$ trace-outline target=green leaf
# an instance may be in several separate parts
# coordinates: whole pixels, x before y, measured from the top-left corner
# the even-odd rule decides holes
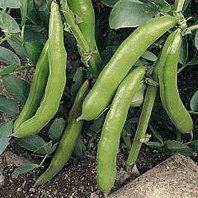
[[[59,118],[55,119],[50,128],[48,132],[49,137],[53,140],[56,141],[60,140],[61,137],[63,133],[66,123],[66,121],[62,118],[57,119]]]
[[[198,152],[198,140],[196,140],[186,143],[186,145],[193,149],[194,152]]]
[[[21,8],[20,6],[21,10],[21,26],[24,26],[26,22],[28,7],[27,4],[27,0],[23,1],[25,0],[20,0],[21,4]]]
[[[27,98],[29,93],[29,90],[30,86],[28,82],[27,84],[27,81],[20,79],[12,75],[7,75],[2,77],[3,81],[3,83],[6,89],[9,93],[11,95],[17,100],[23,103],[25,103],[25,102]]]
[[[22,42],[19,42],[21,41],[14,38],[9,38],[11,39],[7,39],[7,41],[11,47],[12,47],[16,54],[17,54],[24,60],[26,59],[27,55],[25,49],[22,45]]]
[[[31,136],[24,138],[16,139],[15,142],[17,144],[21,147],[33,152],[34,152],[46,144],[46,143],[40,136],[36,135],[32,136]]]
[[[71,92],[72,96],[75,96],[77,93],[84,80],[83,69],[81,66],[80,68],[78,68],[73,78],[74,83],[71,88]]]
[[[2,95],[0,95],[0,112],[9,113],[18,113],[19,111],[17,104],[12,100],[9,99]]]
[[[168,155],[181,154],[187,156],[191,156],[193,153],[192,149],[186,145],[180,142],[173,140],[168,140],[164,142],[164,147],[165,151],[164,153]]]
[[[186,64],[190,66],[198,65],[198,56],[196,57],[195,57],[190,61]]]
[[[151,0],[147,1],[149,0],[139,0],[145,3],[151,4],[151,7],[153,5],[157,7],[158,8],[160,12],[165,13],[169,12],[171,9],[171,7],[169,3],[164,0],[155,0],[149,1]]]
[[[27,13],[28,19],[34,23],[37,23],[39,20],[37,12],[35,8],[35,2],[31,0],[28,0],[27,3]]]
[[[4,122],[0,124],[0,156],[3,153],[9,144],[9,140],[12,138],[10,137],[12,133],[13,123],[12,121],[9,122]]]
[[[143,83],[142,82],[139,86],[138,90],[134,97],[133,96],[132,101],[130,105],[132,107],[138,107],[142,105],[144,99],[144,95],[146,87],[147,86]]]
[[[29,172],[39,168],[40,166],[37,164],[26,164],[24,165],[19,167],[15,169],[13,173],[12,172],[12,177],[16,177],[15,178],[19,176],[20,175],[25,174]]]
[[[43,155],[49,154],[48,155],[50,154],[53,147],[52,142],[53,141],[51,141],[47,143],[42,146],[33,152],[36,154]]]
[[[35,66],[37,62],[42,50],[43,46],[42,44],[36,41],[32,41],[34,42],[25,42],[25,48],[28,56],[31,61]]]
[[[17,68],[19,67],[16,65],[9,65],[11,66],[7,66],[3,68],[0,68],[0,76],[9,75],[7,74],[13,73],[16,69]]]
[[[97,132],[102,128],[105,118],[105,115],[107,114],[102,114],[99,118],[93,121],[93,123],[90,128],[92,131]]]
[[[143,143],[148,146],[149,146],[149,147],[154,149],[164,147],[162,146],[164,145],[159,142],[154,142],[151,141]]]
[[[158,7],[154,7],[148,6],[148,4],[143,3],[137,0],[119,0],[114,6],[111,12],[109,20],[110,26],[112,29],[116,29],[128,27],[136,27],[143,23],[147,20],[158,14],[159,12],[157,8]]]
[[[112,7],[120,0],[101,0],[102,3],[107,6]]]
[[[182,44],[181,50],[180,53],[180,61],[179,62],[183,65],[185,65],[187,63],[188,57],[188,41],[186,37],[184,37]]]
[[[55,153],[53,152],[57,149],[59,142],[58,142],[54,144],[53,145],[49,153],[50,154]]]
[[[198,30],[196,30],[195,39],[195,46],[198,51]]]
[[[0,8],[10,8],[15,9],[20,8],[21,5],[20,0],[0,0]]]
[[[20,29],[18,24],[15,20],[14,18],[13,18],[8,14],[4,12],[0,11],[0,26],[3,30],[4,31],[8,33],[13,33],[15,34],[20,32]]]
[[[153,61],[153,62],[157,60],[157,56],[153,53],[147,50],[146,50],[142,56],[142,58],[147,59],[145,60]]]
[[[162,137],[158,131],[151,125],[149,125],[150,128],[154,137],[161,143],[162,146],[164,143],[164,141]]]
[[[190,104],[190,106],[193,111],[197,111],[198,109],[198,90],[197,90],[191,99]]]
[[[87,148],[84,141],[79,137],[76,144],[74,148],[73,155],[78,157],[82,157],[84,152],[85,152]]]
[[[4,47],[1,47],[0,45],[0,62],[4,63],[8,65],[12,65],[13,64],[17,65],[21,65],[21,64],[20,60],[16,54],[10,50]]]

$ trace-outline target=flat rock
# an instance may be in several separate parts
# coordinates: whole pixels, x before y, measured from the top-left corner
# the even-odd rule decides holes
[[[190,158],[179,155],[175,156],[169,158],[152,169],[118,190],[109,196],[109,198],[198,198],[198,165]]]

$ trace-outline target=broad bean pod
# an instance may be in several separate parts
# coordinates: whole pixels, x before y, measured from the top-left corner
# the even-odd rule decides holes
[[[21,124],[32,116],[33,116],[37,109],[44,94],[45,87],[46,85],[49,72],[48,50],[48,41],[47,41],[42,51],[37,64],[36,65],[36,70],[33,79],[31,83],[30,91],[28,97],[24,106],[22,110],[19,115],[14,124],[14,129],[15,131]]]
[[[38,178],[35,184],[38,185],[42,185],[50,180],[63,168],[70,158],[75,146],[77,140],[79,136],[82,129],[83,123],[83,121],[76,122],[77,117],[81,114],[81,111],[82,103],[89,89],[89,82],[85,81],[78,92],[71,110],[69,115],[68,124],[64,132],[60,142],[58,146],[58,148],[55,154],[52,159],[50,164],[46,171]]]
[[[66,60],[67,56],[64,44],[63,23],[62,25],[61,15],[59,11],[59,7],[56,2],[52,1],[51,5],[51,9],[49,25],[49,40],[48,38],[49,46],[48,52],[49,66],[49,74],[47,83],[44,96],[42,101],[34,116],[27,120],[18,127],[14,132],[14,136],[19,138],[28,136],[33,135],[37,133],[51,120],[58,110],[60,101],[65,87],[66,81]]]
[[[171,44],[168,50],[168,52],[165,63],[162,68],[158,73],[160,89],[160,94],[162,105],[166,111],[169,117],[179,132],[184,134],[188,133],[192,133],[193,127],[193,123],[192,119],[190,115],[186,109],[179,95],[177,84],[177,66],[179,61],[179,57],[181,48],[182,40],[182,36],[181,29],[178,28],[175,32],[175,34]]]
[[[97,151],[97,183],[100,189],[105,193],[109,193],[115,181],[116,177],[116,159],[119,148],[120,140],[121,133],[127,118],[128,110],[129,110],[132,98],[133,98],[138,90],[139,86],[143,80],[146,72],[146,67],[140,66],[132,71],[120,84],[117,91],[109,110],[106,116],[104,124],[102,128],[102,132],[100,140]]]

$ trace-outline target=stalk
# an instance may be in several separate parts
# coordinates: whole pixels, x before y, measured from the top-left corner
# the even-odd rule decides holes
[[[127,160],[127,166],[129,166],[134,165],[136,161],[141,148],[143,143],[143,142],[140,140],[145,138],[146,133],[151,115],[153,109],[156,96],[157,95],[158,87],[153,85],[148,85],[146,92],[146,93],[143,104],[142,110],[138,124],[138,126],[136,132],[131,149]],[[153,75],[153,79],[154,81],[158,81],[157,75],[157,71],[159,67],[159,64],[157,64],[154,70]]]

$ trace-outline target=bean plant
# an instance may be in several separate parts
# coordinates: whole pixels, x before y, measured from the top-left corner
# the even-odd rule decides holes
[[[119,148],[124,148],[128,156],[126,170],[131,173],[136,164],[142,146],[147,146],[152,149],[156,149],[163,155],[181,154],[197,158],[198,148],[197,117],[198,111],[198,90],[196,84],[189,85],[185,82],[196,73],[198,62],[198,2],[189,0],[103,0],[99,1],[79,0],[0,0],[0,145],[0,154],[4,153],[9,145],[13,146],[19,146],[40,159],[40,164],[32,163],[14,169],[13,175],[17,176],[42,167],[48,158],[52,159],[45,172],[37,180],[35,185],[42,185],[55,177],[68,162],[72,156],[76,158],[82,157],[85,151],[89,150],[92,144],[97,148],[97,183],[99,188],[107,196],[114,184],[116,176],[116,159]],[[187,97],[183,97],[184,88],[188,90]],[[187,75],[186,81],[181,79]]]

